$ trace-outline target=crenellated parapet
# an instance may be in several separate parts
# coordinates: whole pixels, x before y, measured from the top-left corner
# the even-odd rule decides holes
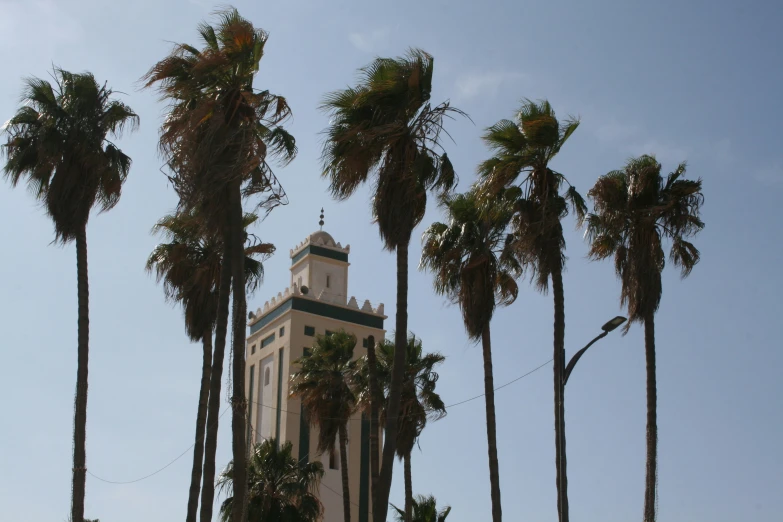
[[[340,252],[346,255],[350,254],[350,245],[342,246],[341,243],[335,241],[331,235],[324,231],[318,231],[311,234],[300,243],[290,250],[290,257],[293,259],[299,254],[311,246],[321,247]]]
[[[264,303],[263,307],[259,307],[252,315],[247,325],[252,326],[257,322],[293,297],[310,301],[325,303],[334,306],[359,311],[363,313],[380,317],[385,319],[384,304],[380,302],[377,306],[373,306],[369,300],[364,300],[360,307],[357,297],[351,296],[345,303],[345,297],[338,294],[333,294],[322,291],[318,296],[309,291],[304,294],[295,282],[291,287],[285,289]]]

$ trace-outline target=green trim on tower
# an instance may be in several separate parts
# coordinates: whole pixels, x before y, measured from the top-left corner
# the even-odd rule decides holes
[[[360,442],[361,446],[360,467],[359,502],[359,522],[369,522],[369,500],[370,490],[369,485],[370,465],[369,463],[370,449],[369,437],[370,433],[370,424],[365,414],[361,415],[361,429]]]
[[[292,265],[294,265],[304,257],[309,254],[344,262],[348,262],[348,254],[344,252],[340,252],[316,245],[309,245],[295,255],[292,259]]]
[[[359,310],[354,310],[319,301],[295,297],[293,299],[293,309],[317,315],[360,325],[372,328],[383,329],[383,323],[384,319],[382,317],[366,313]]]
[[[278,384],[277,409],[276,418],[276,443],[278,450],[280,447],[281,418],[282,398],[282,389],[284,354],[284,348],[279,348],[279,361]]]
[[[254,393],[254,387],[255,365],[250,365],[249,392],[249,396],[250,400],[248,402],[247,421],[246,443],[248,450],[248,455],[252,450],[251,438],[252,420],[252,409],[251,405],[253,404],[252,400]]]
[[[250,335],[258,331],[271,322],[275,319],[279,317],[287,311],[291,309],[292,304],[290,299],[289,299],[266,315],[261,317],[258,321],[250,326]]]
[[[383,329],[383,317],[361,311],[303,297],[291,296],[284,302],[266,315],[261,317],[257,322],[250,326],[250,335],[254,334],[291,309],[372,328]]]
[[[300,462],[309,462],[310,434],[310,428],[303,405],[300,404],[300,414],[299,437],[299,449],[298,454]],[[308,348],[304,348],[303,353],[303,357],[307,357],[310,351]]]

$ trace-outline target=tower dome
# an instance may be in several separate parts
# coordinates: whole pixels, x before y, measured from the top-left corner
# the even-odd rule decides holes
[[[309,236],[310,242],[312,244],[321,244],[325,246],[336,246],[336,243],[333,237],[328,233],[322,230],[320,230],[313,233]]]

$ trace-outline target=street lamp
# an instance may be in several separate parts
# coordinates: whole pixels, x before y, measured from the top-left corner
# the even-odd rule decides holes
[[[587,345],[575,354],[569,362],[565,370],[563,377],[563,385],[564,387],[573,369],[578,361],[587,350],[591,346],[600,339],[608,335],[608,333],[612,331],[621,325],[626,321],[626,318],[621,316],[617,316],[604,324],[601,328],[603,332],[590,341]]]
[[[564,406],[565,385],[576,364],[589,347],[625,322],[626,318],[621,316],[617,316],[604,324],[601,328],[603,331],[572,357],[562,374],[562,380],[557,387],[555,399],[557,408],[555,413],[557,458],[559,463],[557,476],[558,486],[558,513],[560,521],[568,521],[567,481],[566,474],[566,464]],[[561,364],[565,359],[564,350],[562,359],[555,358],[555,365]]]

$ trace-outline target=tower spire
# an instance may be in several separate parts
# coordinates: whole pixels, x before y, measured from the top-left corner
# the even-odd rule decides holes
[[[321,208],[320,218],[319,225],[320,226],[320,230],[323,230],[324,220],[324,210],[325,209]]]

